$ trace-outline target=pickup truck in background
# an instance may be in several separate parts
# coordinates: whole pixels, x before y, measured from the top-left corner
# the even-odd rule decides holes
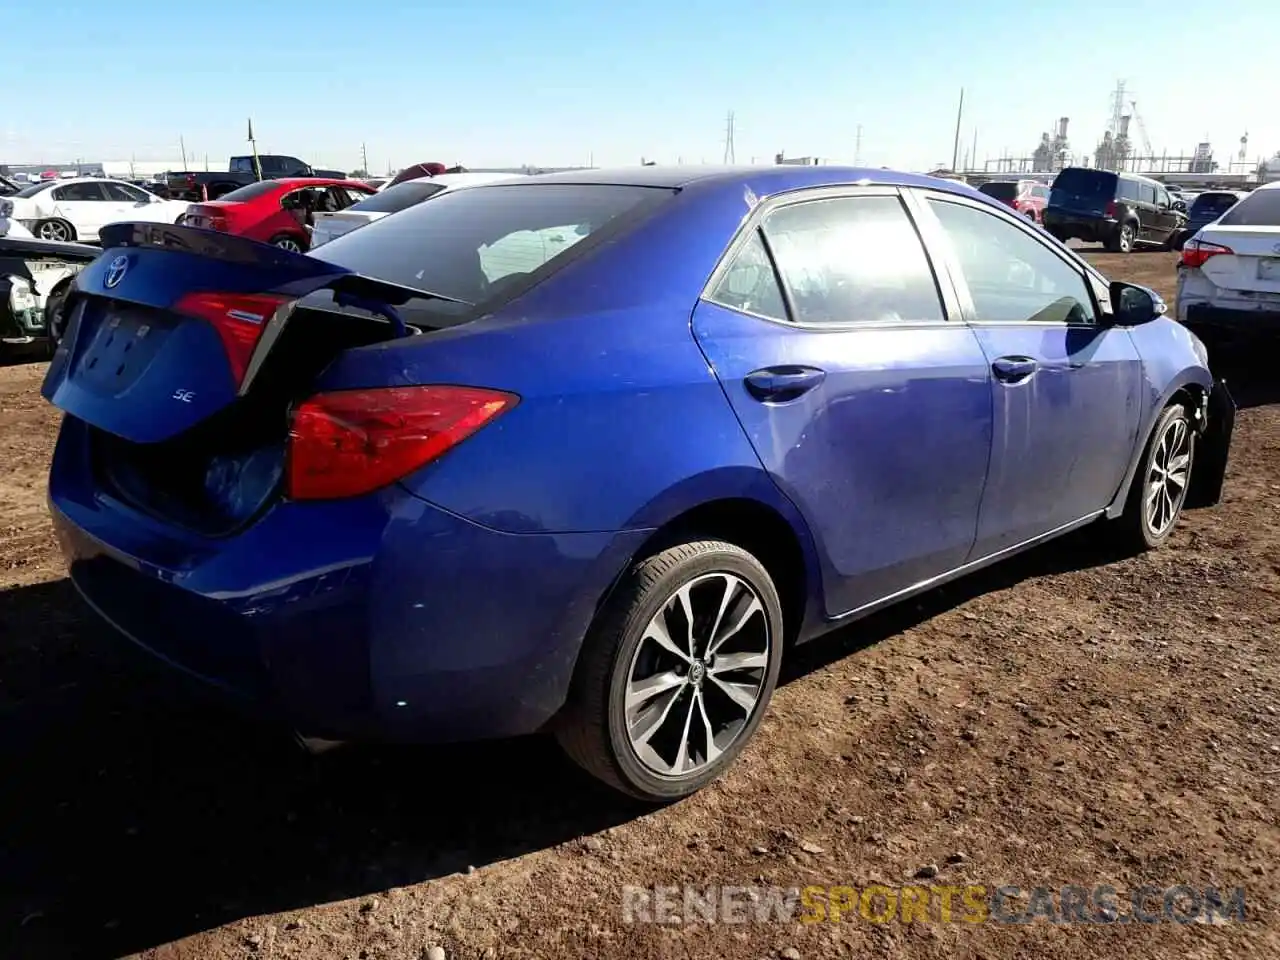
[[[227,171],[191,171],[169,172],[164,180],[169,198],[197,202],[215,200],[231,191],[259,180],[254,164],[254,156],[231,156]],[[318,177],[334,179],[345,179],[345,172],[316,169],[293,156],[264,154],[258,156],[263,180],[299,177]]]

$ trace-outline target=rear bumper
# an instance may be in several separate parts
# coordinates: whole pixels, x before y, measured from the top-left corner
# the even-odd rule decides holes
[[[1179,304],[1179,321],[1190,328],[1229,334],[1280,334],[1280,308],[1266,307],[1247,309],[1227,308],[1203,303]]]
[[[1088,242],[1107,242],[1115,233],[1118,226],[1117,221],[1100,217],[1087,217],[1067,214],[1045,209],[1042,220],[1044,227],[1051,232],[1065,239],[1078,239]]]
[[[398,487],[358,500],[314,504],[280,503],[246,532],[220,541],[184,537],[94,490],[84,466],[84,426],[68,416],[55,451],[49,494],[54,525],[75,585],[92,607],[127,637],[165,662],[285,722],[305,736],[329,739],[371,738],[410,741],[462,740],[523,734],[541,728],[563,704],[579,648],[598,602],[645,534],[506,535],[433,507]]]

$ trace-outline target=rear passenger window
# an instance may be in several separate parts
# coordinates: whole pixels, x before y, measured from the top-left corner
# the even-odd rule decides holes
[[[790,294],[796,322],[814,324],[842,324],[856,322],[908,322],[945,320],[935,279],[920,238],[903,205],[897,196],[869,196],[807,201],[779,208],[767,217],[763,228],[782,280]]]
[[[1156,194],[1154,186],[1150,184],[1138,183],[1139,194],[1139,198],[1141,202],[1154,205],[1156,201]]]
[[[1136,182],[1121,178],[1118,182],[1117,187],[1117,194],[1119,198],[1134,201],[1139,201],[1139,195]]]
[[[786,320],[787,316],[776,273],[762,241],[759,230],[755,230],[733,259],[732,263],[711,292],[708,299],[723,306],[776,320]]]

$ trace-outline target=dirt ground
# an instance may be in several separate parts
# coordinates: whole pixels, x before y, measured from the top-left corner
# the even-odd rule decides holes
[[[43,364],[0,370],[0,957],[278,958],[360,960],[475,957],[964,958],[1263,958],[1280,952],[1280,800],[1280,605],[1280,383],[1270,363],[1234,382],[1241,408],[1224,504],[1187,515],[1168,548],[1130,560],[1107,556],[1089,530],[1001,565],[797,651],[757,741],[725,780],[687,802],[657,811],[638,809],[590,783],[541,740],[441,749],[357,749],[308,760],[282,739],[179,686],[97,625],[66,582],[43,506],[43,480],[57,419],[38,394]],[[625,923],[624,885],[870,885],[1113,886],[1123,894],[1144,884],[1245,889],[1247,920],[1225,924],[1096,925],[969,923]],[[1173,257],[1093,255],[1110,276],[1151,283],[1173,300]]]

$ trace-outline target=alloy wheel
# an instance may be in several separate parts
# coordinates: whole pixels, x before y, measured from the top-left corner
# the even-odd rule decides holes
[[[63,223],[56,221],[48,221],[40,225],[38,232],[38,238],[43,240],[56,241],[65,241],[69,240],[69,230]]]
[[[1177,416],[1169,422],[1160,436],[1153,451],[1147,478],[1146,493],[1144,500],[1144,514],[1152,536],[1162,537],[1176,521],[1187,492],[1191,460],[1191,438],[1187,420]]]
[[[744,578],[728,572],[701,575],[677,589],[650,620],[631,660],[625,692],[625,725],[631,749],[643,767],[663,778],[685,778],[714,762],[733,744],[759,708],[768,673],[773,638],[760,594]]]
[[[289,238],[283,238],[275,242],[275,246],[286,251],[301,253],[301,247],[297,241]]]

